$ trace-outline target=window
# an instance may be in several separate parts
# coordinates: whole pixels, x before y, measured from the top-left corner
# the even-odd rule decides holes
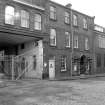
[[[104,55],[104,68],[105,66],[105,53]]]
[[[97,54],[97,67],[101,67],[101,55],[99,54]]]
[[[74,36],[74,48],[78,48],[78,36]]]
[[[23,44],[25,43],[21,44],[21,49],[24,49],[25,48],[25,44]]]
[[[98,44],[99,48],[105,48],[105,37],[103,36],[99,36],[97,37],[98,41]]]
[[[70,16],[68,12],[65,12],[65,23],[69,24],[70,22]]]
[[[29,28],[29,13],[27,11],[23,10],[21,10],[21,27]]]
[[[73,25],[76,26],[77,26],[77,21],[78,23],[77,16],[75,15],[73,15]]]
[[[56,30],[54,29],[50,29],[50,45],[55,46],[56,46]]]
[[[42,25],[41,27],[42,24],[41,21],[41,15],[39,14],[35,14],[34,23],[34,28],[37,30],[41,30]]]
[[[26,65],[25,64],[26,60],[23,56],[21,63],[21,70],[25,70]]]
[[[89,50],[89,42],[88,38],[85,38],[85,50]]]
[[[66,71],[66,56],[61,56],[61,61],[60,59],[61,63],[61,71]]]
[[[83,20],[83,28],[86,29],[88,28],[87,23],[87,21],[84,17]]]
[[[65,40],[66,46],[66,47],[70,47],[70,33],[69,32],[65,32],[66,42]]]
[[[7,24],[14,25],[14,19],[15,21],[14,16],[15,12],[14,14],[15,10],[14,7],[10,6],[6,6],[5,11],[5,23]]]
[[[33,69],[36,70],[36,55],[34,55],[33,58]]]
[[[52,6],[50,6],[50,19],[56,20],[56,8]]]

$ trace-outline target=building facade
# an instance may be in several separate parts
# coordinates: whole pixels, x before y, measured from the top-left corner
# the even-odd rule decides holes
[[[4,58],[1,57],[0,68],[1,68],[0,72],[10,75],[17,78],[18,79],[22,77],[28,78],[53,79],[61,79],[66,78],[64,79],[70,78],[73,76],[80,76],[81,74],[88,75],[92,75],[98,73],[103,73],[104,71],[104,66],[97,68],[96,65],[99,61],[99,67],[100,63],[100,55],[102,55],[102,59],[104,56],[104,39],[100,38],[100,36],[104,36],[104,32],[97,31],[95,28],[94,19],[94,17],[89,16],[85,14],[79,12],[75,10],[71,9],[71,4],[64,6],[49,0],[0,0],[0,51],[2,57],[2,52]],[[8,61],[6,57],[8,56],[12,56],[12,61]],[[103,42],[103,46],[102,44],[100,40],[102,40]],[[10,68],[10,64],[12,65]],[[99,57],[96,56],[98,55]],[[102,65],[104,64],[103,62]]]

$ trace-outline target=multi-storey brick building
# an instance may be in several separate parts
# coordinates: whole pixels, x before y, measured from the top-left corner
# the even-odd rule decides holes
[[[101,73],[105,73],[105,28],[101,26],[97,25],[95,25],[94,30],[94,58],[95,62],[94,66],[95,68],[94,69],[94,73],[98,73],[97,74]]]
[[[12,68],[7,65],[11,63],[11,61],[7,62],[5,60],[1,60],[0,67],[2,68],[1,71],[2,72],[10,74],[17,76],[18,74],[18,78],[23,76],[33,78],[48,78],[52,79],[63,78],[70,78],[73,76],[77,76],[81,74],[92,75],[90,74],[95,74],[97,70],[96,71],[95,61],[96,55],[100,49],[97,50],[96,41],[97,35],[98,37],[98,32],[94,30],[94,17],[89,16],[72,9],[70,4],[64,6],[49,0],[0,0],[0,47],[1,53],[3,52],[5,56],[8,55],[12,55]],[[103,54],[104,52],[104,48],[103,50]]]

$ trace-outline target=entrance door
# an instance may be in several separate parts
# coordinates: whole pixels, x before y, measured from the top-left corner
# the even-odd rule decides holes
[[[54,79],[55,77],[55,60],[49,60],[49,77],[50,79]]]

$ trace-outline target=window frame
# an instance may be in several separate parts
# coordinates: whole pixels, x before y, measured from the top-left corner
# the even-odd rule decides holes
[[[42,30],[42,15],[38,13],[37,13],[35,14],[34,15],[34,29],[37,30]],[[38,19],[36,22],[35,16],[35,15],[40,16],[40,22]],[[35,23],[37,23],[37,24],[39,28],[35,28]]]
[[[56,7],[51,5],[50,8],[50,19],[55,20],[57,20],[57,12]],[[52,7],[54,10],[51,10]]]
[[[73,26],[78,26],[78,16],[75,14],[73,14]]]
[[[65,11],[65,16],[64,20],[66,24],[70,24],[70,16],[69,12]]]
[[[60,58],[60,65],[61,65],[60,67],[61,69],[60,68],[61,72],[67,71],[67,57],[64,55],[63,54]],[[63,67],[64,65],[64,69]],[[64,64],[63,65],[63,63],[64,63]]]
[[[56,46],[56,42],[57,32],[55,28],[50,28],[50,46]],[[52,35],[52,30],[54,33]],[[54,40],[55,43],[53,43]],[[54,34],[55,32],[55,36]],[[52,37],[53,37],[53,38],[52,39]]]
[[[86,37],[85,40],[85,50],[89,50],[89,38]]]
[[[20,26],[24,28],[30,28],[30,14],[27,10],[23,9],[21,10],[20,11]],[[25,13],[25,16],[22,17],[23,14],[22,11]],[[24,22],[26,24],[23,24],[23,20]],[[26,17],[26,15],[27,15],[27,16]]]
[[[15,13],[15,7],[11,5],[6,5],[5,8],[5,20],[5,24],[11,25],[15,25]],[[12,14],[9,13],[11,12],[7,13],[6,12],[8,12],[8,11],[7,9],[6,11],[7,7],[12,7],[10,8],[14,9],[13,11],[14,13]],[[13,18],[12,23],[11,21],[6,19],[7,17],[6,16],[9,16]]]
[[[70,32],[67,31],[65,32],[65,47],[70,48],[71,47],[71,43],[70,43],[71,41],[70,41]],[[69,38],[69,39],[68,38]],[[67,40],[68,39],[68,40]],[[68,41],[68,42],[67,42]]]
[[[88,29],[88,25],[87,20],[86,18],[83,18],[83,27],[84,29]]]
[[[75,35],[74,38],[74,48],[79,48],[79,39],[77,35]]]

